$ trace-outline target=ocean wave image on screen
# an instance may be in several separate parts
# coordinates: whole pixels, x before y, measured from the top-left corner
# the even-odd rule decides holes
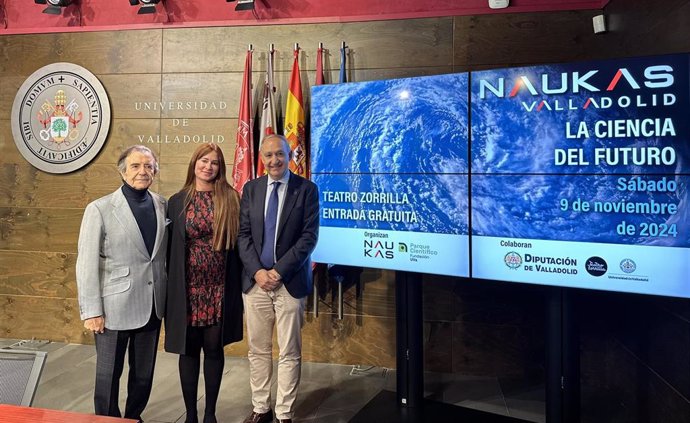
[[[312,97],[313,116],[311,133],[312,147],[312,172],[320,173],[467,173],[467,74],[452,74],[429,77],[318,86],[313,88]]]
[[[523,75],[536,84],[541,75],[549,75],[552,81],[560,81],[560,75],[571,75],[574,68],[554,65],[477,72],[472,74],[472,173],[528,173],[609,174],[690,173],[690,145],[687,141],[689,130],[687,112],[689,105],[687,86],[678,78],[672,92],[675,100],[671,105],[651,107],[652,101],[661,102],[665,91],[646,89],[632,89],[623,82],[613,93],[605,92],[609,77],[615,75],[617,68],[616,63],[598,67],[598,72],[589,82],[602,88],[602,92],[586,92],[540,95],[533,95],[523,88],[512,98],[510,91]],[[634,137],[594,136],[592,129],[597,122],[605,122],[607,127],[613,128],[615,121],[630,121],[646,119],[663,123],[668,118],[672,121],[676,135]],[[645,152],[672,146],[677,158],[673,165],[655,164],[636,165],[621,152],[610,157],[619,161],[600,160],[596,164],[593,152],[595,148],[648,148]],[[582,162],[574,166],[556,165],[554,150],[570,148],[583,150]],[[503,97],[495,96],[488,90],[484,90],[485,96],[481,99],[480,80],[488,81],[494,86],[500,86],[499,81],[505,81]],[[581,121],[590,129],[589,137],[568,138],[566,134],[576,135]],[[611,107],[595,107],[602,97],[612,98]],[[632,105],[625,107],[617,106],[616,98],[631,98]],[[579,73],[584,74],[591,68],[583,63]],[[548,110],[546,107],[559,108],[564,110]],[[646,106],[634,106],[638,101]],[[539,109],[542,99],[546,103]],[[678,66],[680,71],[688,68]]]
[[[688,176],[666,177],[666,181],[674,181],[679,188],[674,192],[654,193],[622,191],[616,188],[620,177],[629,182],[632,177],[614,176],[600,176],[589,178],[578,175],[526,175],[475,175],[472,179],[472,235],[535,239],[592,242],[619,244],[690,247],[690,217],[688,213],[686,187],[690,180]],[[649,209],[663,204],[675,204],[678,210],[675,214],[661,213],[617,213],[615,207],[631,207],[644,204],[656,204]],[[617,233],[618,225],[624,222],[635,227],[635,234]],[[643,177],[647,181],[662,181],[663,176]],[[588,204],[588,211],[581,211],[583,202]],[[563,209],[563,200],[567,200],[567,210]],[[574,210],[575,202],[581,210]]]
[[[395,190],[396,196],[390,197],[394,201],[399,201],[406,195],[408,203],[373,204],[366,202],[330,202],[322,201],[322,225],[332,227],[365,228],[387,230],[447,234],[468,234],[468,188],[466,175],[412,175],[408,174],[392,175],[348,174],[314,174],[312,178],[316,184],[333,192],[344,192],[365,193],[390,191],[390,187]],[[398,216],[407,216],[408,220],[399,222],[376,219],[377,213],[384,210],[398,213]],[[349,219],[337,218],[326,209],[337,209],[350,210],[363,219]],[[410,221],[411,213],[415,213],[416,221]],[[321,187],[322,199],[326,194]]]
[[[407,231],[460,234],[468,234],[468,161],[467,74],[454,74],[429,77],[342,84],[314,87],[312,93],[312,177],[322,190],[358,193],[381,193],[401,198],[404,194],[411,204],[341,204],[342,207],[368,210],[415,211],[416,221],[357,220],[337,219],[322,221],[327,226],[351,227]],[[322,207],[339,206],[322,203]]]
[[[519,238],[683,247],[690,246],[690,232],[687,185],[690,172],[690,150],[687,111],[690,107],[687,82],[687,57],[670,56],[666,57],[565,65],[539,66],[472,73],[472,231],[474,235],[515,237]],[[657,136],[575,136],[581,121],[590,129],[598,122],[634,122],[643,119],[673,122],[673,131]],[[595,161],[594,150],[630,148],[640,151],[672,149],[674,160],[667,164],[625,162],[621,155],[618,162]],[[658,212],[572,211],[573,204],[578,201],[618,208],[630,203],[675,204],[676,212]],[[593,76],[585,81],[601,90],[594,92],[568,90],[559,94],[543,94],[537,84],[548,74],[552,90],[562,78],[581,77],[594,70]],[[644,74],[649,67],[657,64],[672,67],[675,73],[673,85],[662,89],[645,83]],[[642,189],[638,190],[620,189],[619,178],[644,182],[673,181],[675,190]],[[505,81],[505,91],[498,95],[485,91],[482,99],[480,80],[488,81],[495,87],[500,87],[499,81]],[[557,163],[556,152],[571,148],[578,153],[571,163]],[[522,77],[534,82],[538,94],[534,95],[522,86],[515,89]],[[618,233],[617,225],[622,222],[635,227],[634,233]],[[661,102],[665,95],[673,100],[669,104],[652,106],[652,101]],[[602,98],[612,98],[611,107],[596,107],[594,103],[604,104]],[[617,103],[620,98],[631,100],[629,107],[622,107]],[[632,83],[620,72],[621,68],[636,80]],[[568,210],[561,210],[563,199],[568,202]]]

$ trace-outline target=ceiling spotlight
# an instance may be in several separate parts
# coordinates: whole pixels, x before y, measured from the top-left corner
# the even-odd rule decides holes
[[[505,8],[509,6],[509,0],[490,0],[488,1],[490,9],[500,9]]]
[[[156,4],[160,2],[160,0],[129,0],[131,6],[135,6],[140,5],[140,8],[137,14],[144,14],[155,13],[155,8]]]
[[[43,11],[43,13],[56,15],[60,15],[62,12],[62,8],[66,7],[72,3],[72,0],[34,0],[36,4],[47,4],[48,6]]]
[[[255,8],[254,0],[237,0],[237,4],[235,8],[235,11],[237,11],[254,10]],[[234,0],[225,0],[228,2],[232,2],[236,0]]]

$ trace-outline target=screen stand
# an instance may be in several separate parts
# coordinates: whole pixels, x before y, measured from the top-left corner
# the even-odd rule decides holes
[[[546,423],[576,423],[580,421],[580,374],[579,333],[576,314],[572,299],[572,291],[567,288],[553,288],[548,293],[546,316],[547,321],[546,372]]]
[[[396,301],[396,384],[397,392],[381,391],[351,419],[349,423],[394,422],[409,423],[413,422],[446,421],[460,421],[476,423],[525,423],[524,420],[508,417],[423,398],[424,382],[422,288],[422,274],[400,271],[396,271],[395,283]]]
[[[412,408],[421,406],[423,402],[423,388],[424,384],[423,373],[423,334],[422,325],[423,321],[422,308],[422,283],[420,274],[400,271],[396,271],[396,331],[397,401],[400,406]]]

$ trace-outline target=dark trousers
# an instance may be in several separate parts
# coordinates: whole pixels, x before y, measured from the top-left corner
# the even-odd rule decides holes
[[[104,333],[95,335],[96,352],[97,358],[94,398],[95,414],[122,418],[118,404],[119,396],[119,384],[124,365],[125,353],[128,352],[129,373],[127,387],[127,397],[124,417],[141,421],[141,414],[145,409],[151,393],[161,322],[153,312],[149,322],[141,328],[130,330],[110,330],[106,329]]]

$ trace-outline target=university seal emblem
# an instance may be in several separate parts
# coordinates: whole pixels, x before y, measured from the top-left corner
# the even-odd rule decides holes
[[[55,63],[38,69],[22,84],[15,98],[11,115],[13,136],[16,146],[24,158],[35,167],[48,173],[67,173],[80,169],[94,159],[104,145],[109,130],[111,113],[107,95],[101,83],[92,73],[80,66],[68,63]]]

